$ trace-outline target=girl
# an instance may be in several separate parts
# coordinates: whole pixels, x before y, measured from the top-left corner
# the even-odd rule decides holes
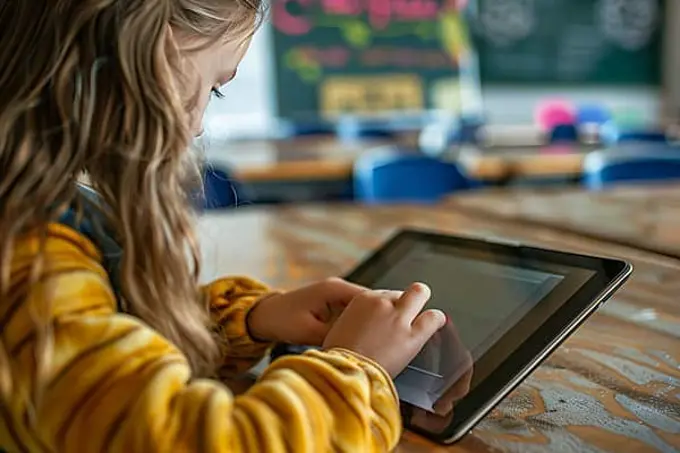
[[[187,149],[192,136],[200,132],[201,115],[210,94],[233,77],[261,14],[260,0],[0,0],[0,446],[9,452],[265,452],[382,451],[394,448],[400,433],[398,403],[390,377],[399,372],[446,319],[441,312],[421,310],[430,295],[426,286],[415,284],[406,293],[368,291],[335,279],[285,294],[270,292],[262,285],[247,278],[227,278],[199,289],[196,241],[192,233],[188,182],[197,168]],[[236,397],[215,378],[241,371],[258,361],[274,341],[321,345],[323,350],[276,361],[247,393]],[[96,193],[79,190],[76,180],[86,177]],[[333,307],[345,308],[337,320],[330,315]]]

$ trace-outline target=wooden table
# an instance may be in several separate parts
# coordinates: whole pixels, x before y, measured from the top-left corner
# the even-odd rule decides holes
[[[417,139],[412,135],[405,135],[392,140],[367,140],[352,142],[345,142],[338,140],[333,136],[319,136],[285,140],[262,140],[242,141],[212,145],[208,147],[208,160],[226,165],[233,169],[235,177],[242,182],[249,183],[268,181],[290,181],[341,180],[350,178],[354,162],[362,153],[369,149],[388,144],[399,144],[415,148]]]
[[[329,276],[342,274],[401,226],[436,229],[453,233],[507,238],[557,248],[626,258],[632,261],[637,269],[628,284],[581,328],[469,435],[456,445],[447,448],[434,445],[410,433],[406,433],[397,451],[402,453],[449,452],[616,452],[679,451],[680,440],[680,260],[636,249],[539,226],[530,226],[501,218],[487,219],[457,212],[449,207],[367,207],[327,205],[269,210],[250,208],[202,217],[199,228],[204,252],[204,279],[226,274],[245,274],[260,277],[276,286],[289,288]]]
[[[358,156],[374,147],[396,142],[385,141],[341,142],[331,136],[302,138],[293,140],[249,141],[215,144],[208,147],[208,160],[233,168],[234,175],[240,182],[249,183],[288,181],[345,180],[351,178],[353,165]],[[501,182],[516,178],[572,178],[581,175],[583,157],[593,146],[580,147],[498,147],[482,150],[475,148],[463,150],[458,157],[460,163],[471,178],[492,182]],[[417,149],[417,137],[411,133],[397,139],[396,143]]]
[[[595,192],[582,189],[563,190],[537,189],[504,190],[462,193],[449,199],[448,204],[454,210],[488,218],[510,220],[530,226],[547,226],[554,230],[574,233],[621,244],[668,256],[680,258],[680,184],[650,185],[625,186],[600,192]]]

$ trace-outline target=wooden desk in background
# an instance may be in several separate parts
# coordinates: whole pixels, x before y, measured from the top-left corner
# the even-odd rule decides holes
[[[360,154],[374,147],[395,143],[386,141],[372,141],[352,143],[344,143],[333,138],[311,137],[293,140],[235,142],[208,147],[208,159],[217,164],[223,164],[232,169],[235,178],[244,183],[317,181],[322,180],[351,180],[353,164]],[[501,182],[515,178],[572,178],[580,176],[584,155],[593,147],[561,148],[560,152],[549,152],[550,148],[532,147],[496,148],[481,151],[474,149],[462,151],[459,160],[463,168],[472,178],[490,182]],[[396,143],[415,149],[417,138],[411,134],[399,139]]]
[[[499,218],[525,224],[529,226],[541,226],[617,243],[680,259],[680,184],[624,186],[600,192],[589,191],[584,189],[559,190],[543,189],[500,190],[475,193],[471,192],[453,196],[448,201],[451,209],[486,218],[490,220]]]
[[[310,137],[291,140],[261,140],[230,142],[208,148],[208,159],[217,164],[221,163],[231,168],[235,178],[244,183],[251,183],[275,181],[291,181],[342,180],[351,178],[353,164],[360,154],[368,149],[391,144],[398,144],[415,148],[415,137],[407,135],[396,140],[370,140],[358,142],[342,142],[333,137]]]
[[[632,261],[636,269],[629,283],[606,304],[470,434],[457,445],[447,448],[434,445],[410,433],[406,433],[397,451],[401,453],[468,452],[618,452],[678,451],[680,443],[680,306],[677,302],[680,277],[680,260],[538,226],[529,226],[500,218],[488,219],[458,212],[453,206],[419,207],[368,207],[337,205],[268,209],[254,207],[220,213],[207,213],[200,221],[199,231],[204,255],[204,279],[227,274],[245,274],[259,277],[278,287],[289,288],[348,271],[365,255],[399,228],[406,226],[441,230],[461,234],[502,237],[562,249],[621,257]],[[500,203],[501,195],[495,194],[493,199]]]

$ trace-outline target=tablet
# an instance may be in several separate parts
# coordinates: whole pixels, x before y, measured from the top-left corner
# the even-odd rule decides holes
[[[398,233],[347,276],[348,280],[375,289],[401,289],[416,281],[428,284],[433,292],[426,308],[436,308],[446,312],[449,321],[425,346],[415,359],[395,380],[401,403],[402,416],[406,427],[440,443],[452,443],[460,439],[534,369],[620,286],[632,272],[631,264],[619,260],[547,250],[514,243],[504,243],[450,236],[423,231],[407,230]]]

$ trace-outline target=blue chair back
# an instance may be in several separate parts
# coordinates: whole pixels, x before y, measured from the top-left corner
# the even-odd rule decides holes
[[[667,138],[665,133],[658,131],[624,131],[619,134],[618,139],[618,143],[633,142],[640,142],[663,143],[667,141]]]
[[[314,121],[292,121],[284,123],[283,128],[283,135],[285,138],[308,137],[317,136],[334,135],[336,130],[335,126],[330,122],[319,120]]]
[[[576,126],[572,124],[556,125],[551,131],[549,137],[549,144],[569,143],[573,143],[578,142],[579,138],[578,130]]]
[[[372,150],[355,161],[354,172],[355,196],[357,200],[370,204],[407,202],[428,203],[434,203],[449,193],[470,188],[472,184],[462,173],[455,163],[444,162],[428,156],[406,153],[397,149]]]
[[[646,148],[628,148],[609,150],[595,151],[586,156],[584,163],[584,183],[590,190],[600,190],[612,185],[623,183],[664,181],[673,180],[680,180],[680,149],[668,147],[650,147]]]
[[[249,202],[243,195],[239,184],[231,176],[227,170],[223,168],[218,168],[210,165],[204,170],[203,181],[204,196],[203,199],[203,209],[208,210],[227,209],[242,205]]]
[[[586,104],[578,106],[577,110],[577,123],[580,125],[592,124],[600,126],[606,123],[612,119],[612,114],[607,108],[602,105],[594,104]]]
[[[600,139],[603,144],[610,146],[626,143],[667,143],[668,141],[667,135],[663,131],[655,130],[647,130],[641,129],[637,130],[633,129],[622,129],[612,122],[608,122],[603,125],[600,131]]]

